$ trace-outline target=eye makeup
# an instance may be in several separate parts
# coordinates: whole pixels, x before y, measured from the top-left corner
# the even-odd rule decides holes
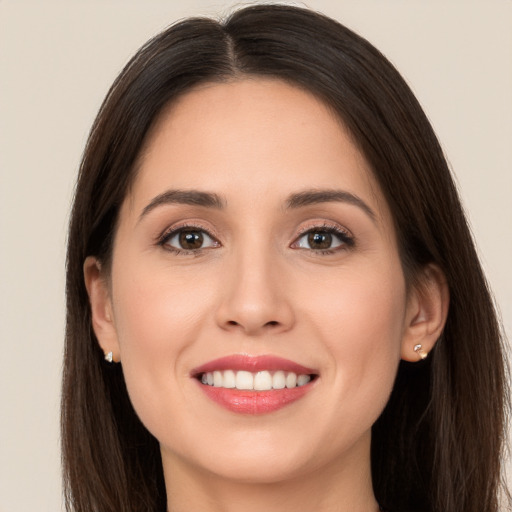
[[[164,249],[177,255],[186,255],[199,256],[206,250],[221,247],[220,243],[215,236],[211,234],[209,230],[197,223],[190,223],[186,222],[167,229],[158,237],[156,244]]]
[[[323,221],[322,223],[314,223],[306,228],[301,229],[299,235],[292,244],[290,248],[308,250],[323,255],[333,254],[340,251],[349,249],[355,246],[355,240],[352,234],[346,229],[337,224]]]

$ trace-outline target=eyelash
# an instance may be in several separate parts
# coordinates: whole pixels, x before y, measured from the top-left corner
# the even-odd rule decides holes
[[[336,247],[325,249],[306,249],[317,255],[331,255],[341,251],[349,250],[355,246],[355,239],[349,232],[349,231],[335,224],[323,223],[323,224],[305,228],[306,229],[301,230],[292,245],[292,246],[297,244],[301,238],[311,233],[325,233],[336,236],[341,243]]]
[[[199,232],[206,234],[214,243],[220,245],[216,237],[210,234],[208,230],[201,226],[190,224],[185,224],[166,230],[162,235],[158,237],[157,244],[166,250],[177,255],[185,255],[200,256],[203,252],[210,248],[187,249],[179,248],[169,245],[168,242],[175,236],[184,231]]]
[[[323,223],[323,224],[309,227],[301,230],[291,245],[293,249],[305,249],[317,255],[330,255],[337,252],[350,249],[355,246],[355,239],[348,231],[334,224]],[[199,232],[203,233],[215,243],[217,248],[221,245],[216,237],[209,233],[209,231],[203,227],[191,224],[186,224],[166,230],[157,240],[157,244],[166,250],[178,255],[188,255],[199,256],[211,247],[203,247],[196,249],[187,249],[179,248],[169,245],[168,242],[175,236],[184,231]],[[305,236],[314,232],[319,233],[325,233],[336,236],[341,243],[337,246],[333,248],[323,249],[314,249],[302,248],[297,246],[298,242]]]

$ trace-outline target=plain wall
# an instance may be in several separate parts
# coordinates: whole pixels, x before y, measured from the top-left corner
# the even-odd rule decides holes
[[[90,125],[111,82],[134,51],[151,36],[178,18],[199,14],[227,14],[233,4],[225,1],[197,0],[180,2],[83,0],[33,2],[0,0],[0,479],[0,512],[54,512],[61,509],[59,426],[59,401],[64,329],[64,271],[67,222],[78,165]],[[506,331],[511,339],[512,323],[512,2],[507,0],[450,1],[392,0],[310,0],[306,5],[335,17],[370,40],[394,62],[413,88],[433,124],[456,175],[484,265],[501,311]]]

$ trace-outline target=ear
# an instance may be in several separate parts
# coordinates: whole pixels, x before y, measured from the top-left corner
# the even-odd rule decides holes
[[[92,326],[98,341],[105,354],[113,352],[113,361],[120,362],[120,353],[118,340],[114,320],[113,311],[108,284],[106,279],[102,272],[100,262],[94,257],[90,256],[86,258],[83,266],[84,278],[86,287],[88,294],[91,307],[92,319]]]
[[[433,348],[441,335],[446,321],[449,305],[449,290],[444,274],[437,265],[429,264],[423,269],[414,286],[409,292],[404,333],[402,342],[401,359],[408,361],[415,362],[426,357]]]

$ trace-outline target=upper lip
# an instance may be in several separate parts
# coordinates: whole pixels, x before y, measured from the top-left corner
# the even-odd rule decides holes
[[[191,375],[195,377],[201,374],[209,372],[227,370],[257,372],[266,370],[269,371],[275,371],[280,370],[292,372],[299,374],[318,374],[316,370],[304,366],[293,361],[276,356],[270,355],[265,355],[253,356],[245,354],[235,354],[228,356],[222,357],[208,362],[192,370]]]

